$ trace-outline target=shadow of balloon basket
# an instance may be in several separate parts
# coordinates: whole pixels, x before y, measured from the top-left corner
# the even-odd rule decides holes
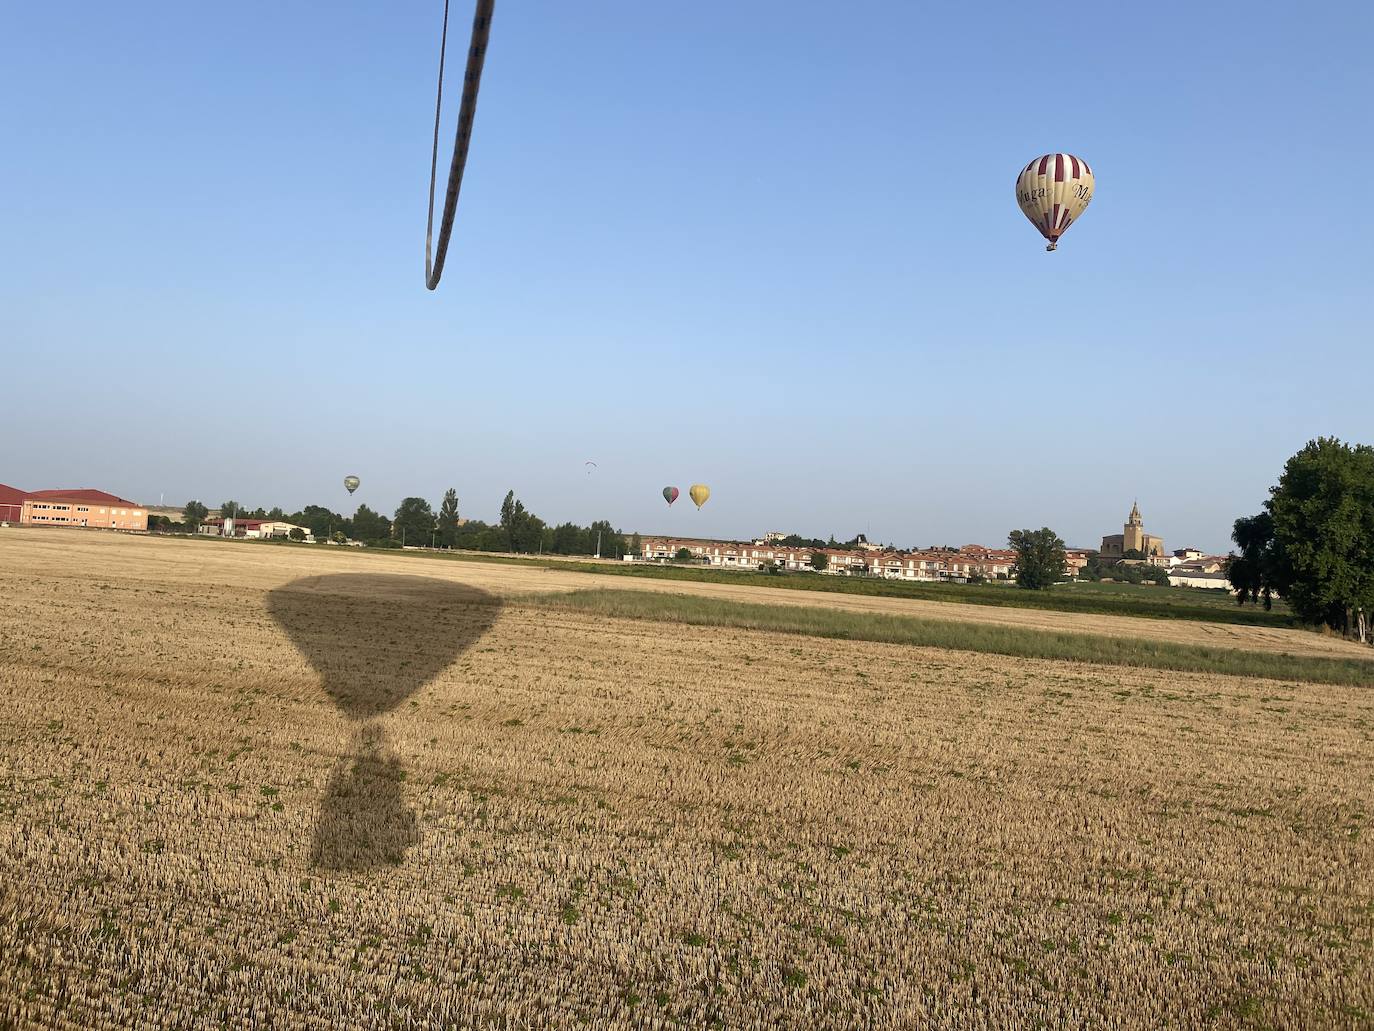
[[[407,849],[421,840],[417,819],[404,800],[404,768],[388,746],[382,719],[442,672],[492,627],[502,609],[499,599],[482,590],[454,582],[408,575],[341,574],[301,578],[268,593],[267,610],[320,676],[325,691],[344,717],[354,724],[352,756],[341,760],[331,775],[316,824],[311,851],[311,865],[325,869],[357,871],[401,863]]]

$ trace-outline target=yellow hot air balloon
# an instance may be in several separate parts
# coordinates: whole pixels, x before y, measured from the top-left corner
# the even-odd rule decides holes
[[[1082,214],[1092,199],[1095,182],[1092,171],[1086,162],[1075,156],[1064,153],[1042,155],[1030,162],[1019,175],[1016,185],[1017,202],[1023,213],[1049,242],[1046,251],[1055,251],[1059,238]]]
[[[710,488],[703,484],[693,484],[689,490],[689,496],[699,510],[710,497]]]

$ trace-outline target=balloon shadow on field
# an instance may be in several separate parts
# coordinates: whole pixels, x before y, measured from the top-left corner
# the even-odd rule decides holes
[[[404,769],[389,748],[381,720],[444,670],[489,630],[500,613],[501,601],[487,592],[460,583],[408,575],[338,574],[301,578],[268,593],[267,609],[323,680],[323,688],[344,716],[355,723],[352,758],[342,760],[332,773],[315,828],[310,863],[319,868],[356,871],[397,864],[420,837],[415,813],[404,803]]]

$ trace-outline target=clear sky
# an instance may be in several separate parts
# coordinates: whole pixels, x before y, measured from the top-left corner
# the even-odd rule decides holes
[[[463,515],[492,519],[509,487],[548,521],[609,519],[628,530],[747,537],[770,529],[911,543],[999,543],[1011,527],[1051,525],[1077,546],[1119,530],[1133,499],[1168,545],[1225,549],[1231,520],[1256,510],[1287,457],[1316,434],[1374,441],[1374,220],[1371,209],[1374,8],[1367,4],[931,5],[902,2],[535,0],[499,3],[452,252],[437,295],[422,288],[423,234],[441,3],[247,2],[228,4],[9,4],[0,27],[0,354],[0,481],[23,487],[98,486],[138,499],[394,509],[401,496],[459,489]],[[1014,205],[1013,180],[1031,157],[1058,149],[1086,157],[1098,175],[1095,201],[1052,255]],[[471,6],[454,0],[458,58],[458,81]],[[700,513],[684,497],[698,480],[714,490]],[[669,512],[658,494],[667,483],[685,495]],[[364,485],[351,501],[339,483],[351,471]]]

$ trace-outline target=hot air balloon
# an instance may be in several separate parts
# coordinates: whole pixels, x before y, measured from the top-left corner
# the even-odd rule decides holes
[[[662,489],[662,494],[669,506],[670,506],[678,499],[680,492],[678,488],[674,486],[668,486]]]
[[[360,485],[360,479],[355,475],[349,475],[344,478],[344,485],[348,493],[352,495]]]
[[[1082,214],[1092,199],[1095,182],[1090,166],[1081,159],[1067,153],[1053,153],[1036,158],[1023,169],[1016,182],[1016,195],[1018,204],[1023,213],[1049,242],[1046,251],[1055,251],[1059,238]]]
[[[689,490],[689,496],[699,510],[706,502],[710,496],[710,488],[703,484],[693,484]]]

